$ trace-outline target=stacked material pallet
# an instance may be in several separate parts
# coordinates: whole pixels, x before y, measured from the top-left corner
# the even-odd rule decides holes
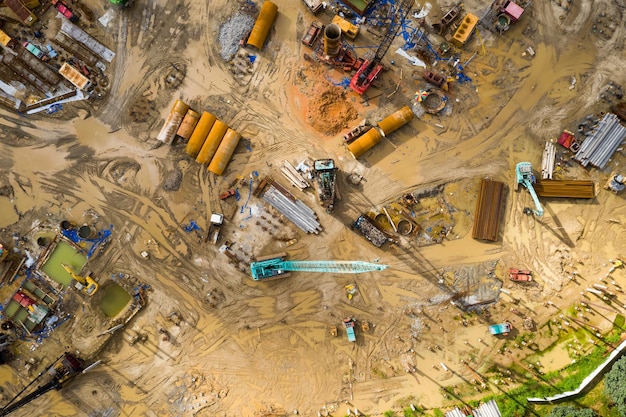
[[[593,181],[583,180],[538,180],[534,187],[536,194],[540,197],[553,197],[576,198],[585,198],[587,199],[595,197],[595,187]]]
[[[307,233],[312,233],[317,234],[323,230],[314,211],[301,201],[296,198],[283,187],[270,178],[266,178],[265,181],[268,186],[263,193],[263,199],[287,218],[302,230]]]
[[[623,126],[616,115],[608,112],[599,123],[595,130],[585,140],[576,154],[575,159],[585,167],[590,164],[600,169],[605,168],[609,161],[612,155],[626,138],[626,127]]]
[[[483,240],[496,241],[498,238],[503,198],[504,186],[502,182],[493,181],[488,179],[482,179],[480,187],[476,207],[475,218],[472,233],[472,238]]]

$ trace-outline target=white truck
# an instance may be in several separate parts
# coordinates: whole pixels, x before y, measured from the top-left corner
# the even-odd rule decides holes
[[[306,5],[311,11],[312,13],[316,14],[323,6],[322,1],[320,0],[303,0]]]
[[[208,232],[207,236],[207,240],[210,240],[214,244],[216,244],[219,238],[221,226],[222,226],[224,217],[223,214],[216,213],[212,213],[210,219],[210,223]]]

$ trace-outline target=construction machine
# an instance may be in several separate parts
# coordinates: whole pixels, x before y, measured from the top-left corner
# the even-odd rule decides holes
[[[66,264],[61,264],[62,266],[68,273],[77,283],[76,287],[81,290],[89,296],[93,296],[97,291],[99,287],[98,283],[91,277],[89,273],[83,276],[76,274],[70,266]]]
[[[540,218],[543,214],[544,210],[541,204],[535,191],[533,186],[536,182],[536,179],[532,171],[532,166],[530,162],[521,162],[516,165],[515,171],[516,173],[516,185],[521,184],[529,191],[535,204],[535,209],[528,208],[524,208],[524,213],[530,214],[533,213]]]
[[[605,189],[610,190],[615,194],[617,194],[622,191],[626,188],[626,179],[623,174],[618,174],[615,172],[611,174],[611,175],[604,187]]]
[[[251,275],[254,281],[265,281],[288,277],[291,271],[323,272],[328,273],[351,273],[353,274],[374,271],[380,271],[388,268],[388,265],[358,261],[289,261],[285,260],[287,253],[281,253],[259,258],[257,261],[250,264]]]
[[[414,0],[400,0],[399,5],[394,12],[388,29],[382,41],[371,60],[365,60],[350,81],[350,87],[359,94],[363,94],[377,78],[383,67],[382,60],[401,28],[404,20],[410,11],[414,3]]]
[[[0,416],[5,416],[9,414],[48,392],[54,389],[59,390],[84,369],[83,361],[71,353],[65,352],[47,368],[42,372],[7,403],[4,407],[0,409]],[[43,375],[51,375],[51,380],[40,386],[32,392],[19,399],[34,383],[38,382]]]
[[[327,213],[331,213],[338,198],[337,188],[336,173],[337,169],[333,159],[314,160],[314,175],[317,180],[318,192],[318,196],[321,206],[325,208]]]

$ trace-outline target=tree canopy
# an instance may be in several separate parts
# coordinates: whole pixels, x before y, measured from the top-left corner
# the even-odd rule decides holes
[[[594,410],[587,408],[577,408],[568,404],[567,406],[558,406],[552,409],[551,413],[546,417],[597,417],[597,416]]]
[[[613,365],[611,370],[605,375],[605,392],[610,399],[614,401],[620,413],[620,415],[626,417],[626,357],[622,357]]]

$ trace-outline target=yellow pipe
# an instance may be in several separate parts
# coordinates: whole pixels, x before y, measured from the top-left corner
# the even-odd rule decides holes
[[[211,160],[215,154],[221,141],[228,129],[228,125],[218,119],[214,124],[205,141],[201,149],[196,158],[196,162],[207,165]]]
[[[202,147],[213,125],[216,120],[216,116],[212,114],[205,111],[202,115],[191,136],[186,146],[185,151],[191,156],[195,158]]]
[[[176,134],[186,140],[188,141],[200,118],[200,114],[192,109],[189,109],[184,117],[180,126]]]
[[[248,38],[247,44],[254,46],[258,49],[262,49],[268,34],[273,24],[278,13],[278,6],[270,1],[265,1],[261,9],[258,17],[252,29]]]
[[[382,138],[381,133],[377,127],[373,127],[358,139],[347,146],[348,150],[353,156],[353,157],[358,159],[359,157],[378,143]]]
[[[409,122],[414,118],[414,114],[409,106],[404,106],[404,107],[395,112],[378,123],[378,127],[381,129],[383,136],[386,136],[403,126]]]
[[[212,160],[209,165],[208,170],[218,175],[222,175],[228,164],[241,138],[241,135],[232,129],[228,129]]]
[[[183,119],[189,108],[187,104],[180,100],[176,100],[166,121],[158,135],[157,139],[167,144],[172,144],[175,137],[177,131]]]

